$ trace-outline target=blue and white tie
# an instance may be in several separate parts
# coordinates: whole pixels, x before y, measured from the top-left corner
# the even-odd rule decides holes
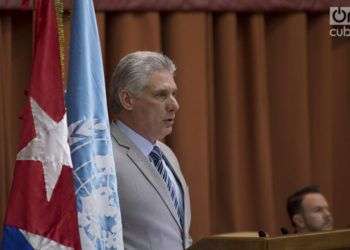
[[[175,185],[170,178],[163,164],[162,158],[167,161],[165,157],[158,146],[154,146],[154,147],[150,154],[149,154],[158,172],[161,176],[165,183],[170,193],[170,195],[175,207],[180,220],[181,225],[183,226],[183,222],[184,214],[183,207],[181,202],[179,202],[179,198],[176,193],[174,185]]]

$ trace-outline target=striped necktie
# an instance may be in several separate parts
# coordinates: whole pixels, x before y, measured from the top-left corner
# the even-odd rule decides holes
[[[174,184],[170,178],[163,164],[162,158],[167,162],[168,162],[158,146],[154,146],[154,147],[150,154],[149,154],[158,172],[164,181],[170,193],[170,195],[175,207],[182,226],[183,226],[184,213],[182,204],[178,199],[177,195],[175,191]]]

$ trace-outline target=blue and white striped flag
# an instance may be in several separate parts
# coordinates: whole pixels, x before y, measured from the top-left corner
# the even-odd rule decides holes
[[[77,203],[79,231],[82,249],[123,249],[123,242],[119,200],[117,190],[117,181],[112,149],[109,127],[103,66],[98,32],[92,0],[74,0],[71,34],[68,85],[66,97],[69,132],[69,141],[74,171],[74,181]]]

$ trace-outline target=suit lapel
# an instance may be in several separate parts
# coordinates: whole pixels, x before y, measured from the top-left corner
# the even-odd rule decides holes
[[[176,221],[179,227],[182,229],[175,207],[172,201],[168,190],[165,183],[155,168],[152,164],[136,146],[136,145],[129,140],[126,135],[124,135],[120,129],[116,126],[112,125],[111,130],[113,136],[118,144],[126,148],[128,156],[133,163],[145,177],[147,180],[153,187],[167,207]]]

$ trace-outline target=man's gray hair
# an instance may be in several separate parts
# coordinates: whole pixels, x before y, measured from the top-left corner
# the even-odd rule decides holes
[[[123,109],[119,97],[119,92],[122,90],[126,90],[136,95],[142,92],[142,91],[148,83],[151,75],[156,72],[166,71],[173,75],[174,75],[176,68],[174,64],[171,59],[164,55],[160,53],[148,51],[136,51],[138,52],[131,53],[122,58],[118,64],[115,68],[112,76],[110,88],[111,104],[110,102],[112,111],[116,113],[120,113]]]

